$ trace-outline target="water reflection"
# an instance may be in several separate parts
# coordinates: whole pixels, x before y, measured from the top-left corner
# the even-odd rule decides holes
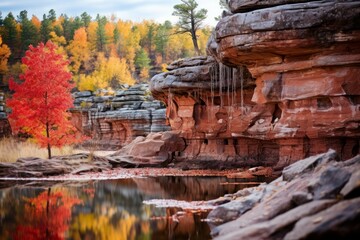
[[[83,183],[59,183],[44,187],[38,186],[18,186],[0,190],[0,239],[147,239],[210,239],[209,226],[200,219],[206,218],[207,212],[201,211],[184,211],[179,208],[157,208],[152,205],[144,205],[143,200],[158,199],[171,199],[191,201],[213,199],[228,193],[235,192],[245,185],[224,185],[220,183],[229,181],[224,177],[158,177],[154,178],[144,178],[89,182]]]

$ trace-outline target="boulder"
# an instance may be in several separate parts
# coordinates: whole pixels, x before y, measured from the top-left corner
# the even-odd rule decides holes
[[[352,239],[356,239],[359,233],[359,211],[355,208],[359,203],[358,190],[358,174],[360,167],[360,158],[356,157],[344,162],[331,161],[335,154],[332,150],[322,155],[322,157],[327,156],[327,160],[318,156],[301,160],[287,167],[285,172],[290,173],[289,169],[295,170],[293,175],[282,176],[265,186],[263,193],[257,204],[251,205],[241,214],[235,211],[243,209],[245,200],[258,197],[258,192],[257,188],[244,189],[233,195],[224,197],[229,201],[216,207],[209,215],[224,218],[225,222],[218,226],[210,224],[212,236],[218,239],[284,239],[324,239],[343,236]],[[231,217],[236,217],[236,220],[228,221]]]
[[[120,165],[125,158],[127,163],[130,163],[134,166],[158,166],[170,163],[173,159],[176,153],[184,150],[185,146],[185,142],[177,133],[173,132],[164,132],[162,133],[151,133],[144,137],[138,137],[133,141],[124,147],[119,151],[115,153],[110,156],[110,157],[114,163],[117,159]]]

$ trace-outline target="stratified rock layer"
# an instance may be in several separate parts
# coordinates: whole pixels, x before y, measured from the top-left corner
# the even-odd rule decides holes
[[[241,161],[248,165],[271,165],[280,168],[302,158],[326,151],[330,148],[336,149],[342,159],[348,159],[359,153],[360,119],[360,1],[295,1],[291,0],[271,1],[250,1],[230,0],[229,4],[233,14],[220,20],[208,44],[208,52],[211,57],[200,57],[178,61],[169,66],[169,72],[157,75],[152,79],[150,87],[153,95],[167,103],[167,117],[173,130],[180,130],[181,136],[186,139],[187,147],[180,159],[234,160]]]
[[[87,142],[89,147],[99,148],[116,149],[124,145],[129,143],[138,136],[145,136],[152,132],[157,132],[169,130],[169,128],[166,124],[165,119],[165,107],[159,100],[154,100],[147,94],[148,86],[144,85],[135,85],[126,89],[117,91],[113,94],[105,91],[99,92],[98,96],[89,91],[77,92],[73,94],[75,99],[74,103],[75,108],[71,110],[72,116],[72,120],[76,127],[83,133],[91,137],[93,139]]]
[[[297,162],[285,168],[282,176],[268,184],[262,184],[257,187],[244,189],[234,194],[230,194],[220,199],[209,202],[221,204],[208,215],[209,220],[223,219],[223,223],[211,223],[212,234],[215,239],[250,239],[254,240],[275,239],[330,239],[334,238],[357,239],[360,235],[359,221],[360,217],[359,207],[360,197],[358,190],[360,184],[354,184],[354,179],[358,179],[360,168],[360,155],[350,160],[343,162],[334,161],[338,158],[335,150],[330,150],[326,153],[317,155]],[[229,201],[223,205],[224,199]]]

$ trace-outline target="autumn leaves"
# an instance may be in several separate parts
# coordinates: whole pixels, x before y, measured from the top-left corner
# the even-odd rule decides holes
[[[76,137],[76,130],[72,125],[70,121],[70,116],[67,110],[74,105],[70,92],[74,85],[70,82],[72,75],[67,69],[68,61],[64,60],[63,55],[57,53],[58,47],[50,41],[45,44],[41,43],[36,47],[31,46],[22,59],[22,63],[26,66],[26,70],[24,74],[20,75],[21,83],[11,80],[9,86],[14,92],[11,99],[8,99],[7,104],[12,110],[9,118],[12,128],[15,133],[20,132],[28,134],[34,138],[40,146],[48,148],[48,157],[51,158],[51,147],[55,146],[59,147],[80,141],[81,139]]]

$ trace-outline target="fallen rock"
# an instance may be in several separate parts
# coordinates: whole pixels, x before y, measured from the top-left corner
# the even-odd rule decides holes
[[[165,132],[161,133],[151,133],[146,137],[139,137],[124,147],[119,151],[111,155],[110,156],[113,162],[119,159],[119,165],[125,158],[128,164],[131,163],[136,166],[158,166],[162,164],[166,164],[170,163],[173,159],[176,153],[184,150],[185,146],[185,142],[177,133],[173,132]]]

